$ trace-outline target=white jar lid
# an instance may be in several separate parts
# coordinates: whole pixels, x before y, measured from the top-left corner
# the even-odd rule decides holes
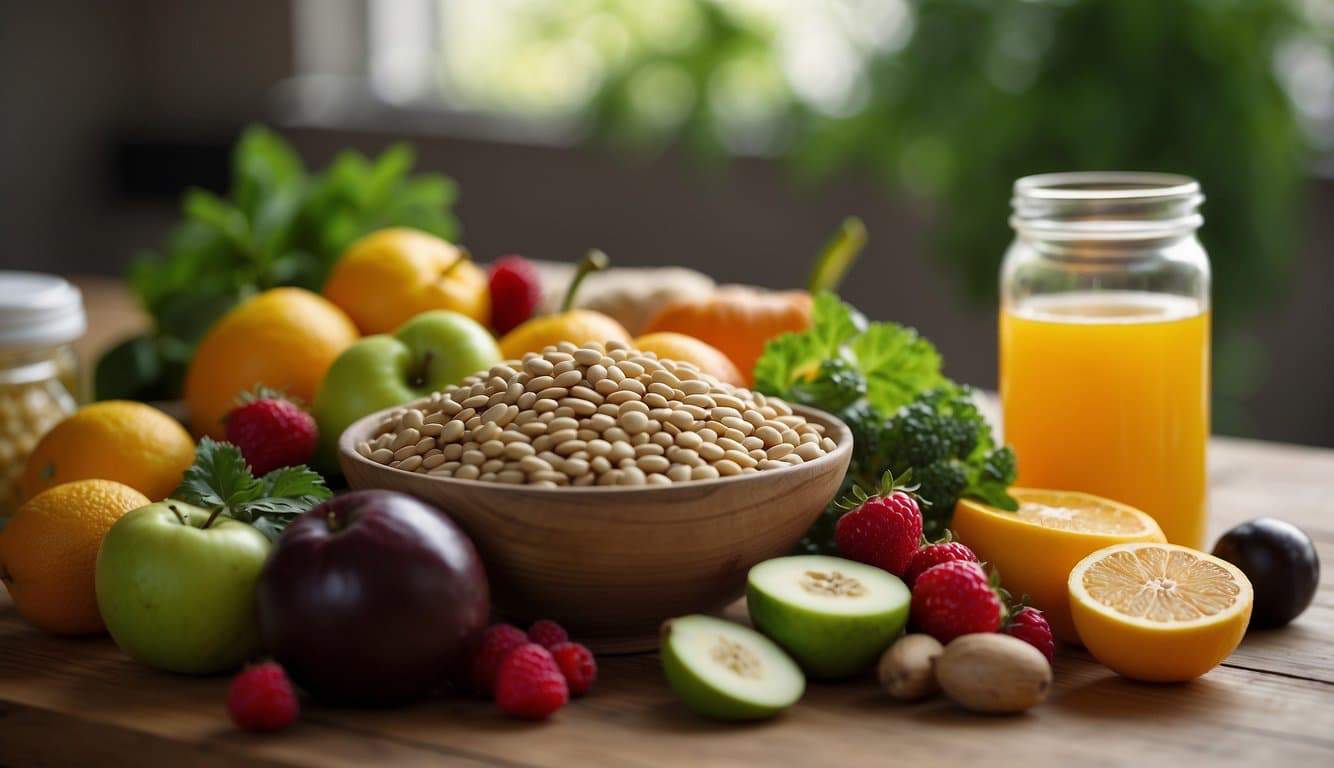
[[[33,272],[0,271],[0,347],[35,347],[54,346],[71,342],[82,336],[86,329],[86,320],[81,293],[75,286],[60,277]]]

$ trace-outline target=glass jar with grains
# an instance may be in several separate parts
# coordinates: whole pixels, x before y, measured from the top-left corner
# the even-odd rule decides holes
[[[80,376],[78,363],[71,344],[83,335],[87,325],[80,290],[61,278],[36,273],[0,271],[0,516],[10,515],[17,507],[20,495],[19,483],[28,457],[41,435],[77,408]]]

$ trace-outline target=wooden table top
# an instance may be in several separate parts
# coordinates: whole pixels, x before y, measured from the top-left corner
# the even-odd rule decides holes
[[[600,680],[592,695],[571,703],[549,722],[535,725],[506,719],[492,704],[463,699],[446,699],[390,710],[333,709],[306,702],[300,721],[285,733],[263,736],[240,733],[224,713],[226,678],[186,678],[155,672],[127,660],[107,638],[68,639],[45,635],[25,625],[7,599],[0,595],[0,765],[156,766],[432,764],[532,766],[607,765],[837,764],[988,765],[1186,765],[1334,765],[1334,476],[1334,451],[1218,438],[1211,443],[1212,536],[1245,519],[1267,514],[1293,521],[1311,534],[1326,565],[1314,605],[1289,628],[1252,633],[1222,666],[1189,685],[1146,685],[1123,680],[1078,650],[1062,649],[1054,663],[1055,687],[1048,701],[1021,717],[984,717],[961,712],[941,698],[912,706],[890,701],[870,679],[836,684],[812,683],[801,703],[771,721],[746,725],[720,724],[694,717],[676,700],[663,679],[656,654],[600,658]],[[740,603],[727,613],[744,618]]]

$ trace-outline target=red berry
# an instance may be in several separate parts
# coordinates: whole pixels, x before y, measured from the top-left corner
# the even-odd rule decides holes
[[[1003,613],[1002,602],[983,568],[978,563],[955,560],[933,566],[919,576],[912,592],[910,614],[915,626],[945,644],[964,634],[996,632],[1000,627]]]
[[[507,255],[497,260],[490,269],[491,327],[498,334],[503,334],[516,327],[531,317],[541,302],[542,296],[540,277],[536,267],[530,262],[518,255]]]
[[[847,558],[878,567],[897,575],[904,573],[922,538],[922,517],[916,500],[907,492],[896,490],[882,496],[873,496],[842,516],[836,524],[835,537],[839,551]]]
[[[225,418],[226,440],[238,448],[255,475],[262,475],[280,467],[300,465],[309,462],[315,453],[318,439],[318,430],[313,417],[294,403],[279,397],[262,396],[243,403],[231,411]]]
[[[257,732],[270,732],[282,730],[296,719],[299,709],[297,697],[292,685],[281,666],[273,661],[247,667],[230,682],[227,700],[227,709],[234,723],[243,730]]]
[[[569,700],[569,689],[564,675],[549,651],[537,644],[529,643],[511,651],[501,664],[496,676],[495,693],[497,704],[505,713],[519,718],[537,720],[545,719],[558,710]]]
[[[581,696],[590,690],[597,678],[597,667],[595,658],[591,651],[580,643],[564,642],[554,645],[549,650],[565,678],[570,692],[574,696]]]
[[[555,622],[548,619],[543,619],[535,622],[529,627],[527,634],[528,640],[550,650],[556,645],[569,641],[569,636],[565,629]]]
[[[527,635],[516,626],[501,623],[493,625],[485,631],[477,649],[474,653],[471,665],[471,678],[473,690],[478,694],[493,695],[497,671],[510,652],[528,643]]]
[[[1050,627],[1042,612],[1036,608],[1025,606],[1011,616],[1001,631],[1034,646],[1051,662],[1054,656],[1055,644]]]
[[[959,561],[978,562],[978,558],[971,549],[959,542],[953,541],[947,541],[922,546],[913,554],[903,578],[906,584],[911,587],[922,573],[929,568],[944,562]]]

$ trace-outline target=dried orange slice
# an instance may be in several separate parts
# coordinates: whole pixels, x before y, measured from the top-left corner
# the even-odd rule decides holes
[[[1250,618],[1254,590],[1244,574],[1232,564],[1208,554],[1182,546],[1160,543],[1131,543],[1109,547],[1090,554],[1072,569],[1068,581],[1071,613],[1078,633],[1091,655],[1121,675],[1134,679],[1157,682],[1186,681],[1204,674],[1224,660],[1240,643]]]
[[[956,537],[998,570],[1005,588],[1017,598],[1027,594],[1034,606],[1044,611],[1056,637],[1066,642],[1079,642],[1070,616],[1066,582],[1072,567],[1088,554],[1111,545],[1139,541],[1165,541],[1163,533],[1152,517],[1132,507],[1091,494],[1063,491],[1014,488],[1011,493],[1021,505],[1016,513],[1002,510],[971,500],[961,500],[956,507],[951,527]]]

